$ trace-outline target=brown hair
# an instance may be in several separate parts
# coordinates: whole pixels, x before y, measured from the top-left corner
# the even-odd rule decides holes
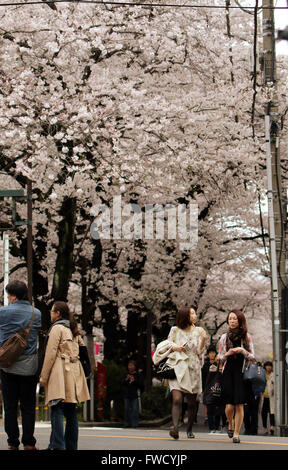
[[[176,322],[177,327],[184,330],[189,326],[191,325],[190,319],[190,315],[191,309],[195,310],[191,307],[183,307],[178,310],[178,312]]]
[[[74,337],[80,334],[78,327],[77,322],[74,316],[71,312],[67,303],[62,301],[55,301],[53,305],[53,310],[56,312],[60,312],[62,320],[63,319],[69,320],[70,324],[70,328]]]

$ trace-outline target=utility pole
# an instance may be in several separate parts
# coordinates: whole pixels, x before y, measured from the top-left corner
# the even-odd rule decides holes
[[[270,251],[271,286],[273,342],[273,353],[275,384],[274,383],[276,435],[283,435],[286,421],[286,398],[283,392],[286,388],[285,383],[283,333],[283,310],[282,293],[286,287],[285,250],[284,241],[286,212],[282,187],[280,161],[278,105],[276,71],[275,37],[273,0],[263,0],[263,51],[264,85],[268,93],[269,99],[265,107],[265,135],[266,145],[267,179],[268,215],[269,227]]]
[[[4,280],[4,305],[7,306],[8,304],[8,296],[6,291],[6,287],[9,282],[9,234],[5,232],[3,232],[3,255],[4,260],[3,264]]]
[[[27,225],[27,243],[26,254],[27,260],[28,296],[28,300],[32,303],[32,250],[33,252],[32,243],[33,239],[32,228],[32,182],[28,179],[27,186],[27,194],[25,197],[23,189],[6,189],[0,190],[0,199],[5,198],[12,198],[12,225],[5,229],[13,230],[17,226],[23,225]],[[16,202],[27,201],[27,220],[22,221],[17,219]],[[0,231],[4,229],[0,227]],[[7,240],[6,243],[7,246]]]
[[[28,294],[28,300],[32,305],[33,295],[33,261],[32,263],[33,257],[33,251],[32,244],[33,240],[32,227],[32,183],[30,179],[27,182],[27,262]]]

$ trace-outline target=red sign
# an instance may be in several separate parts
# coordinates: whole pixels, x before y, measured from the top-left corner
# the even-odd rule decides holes
[[[106,395],[106,366],[100,363],[97,363],[97,369],[96,390],[96,397],[98,398],[99,402],[98,413],[100,421],[101,420],[103,420],[103,401]]]
[[[100,363],[97,363],[97,373],[96,390],[96,394],[97,398],[104,398],[106,394],[106,366]]]

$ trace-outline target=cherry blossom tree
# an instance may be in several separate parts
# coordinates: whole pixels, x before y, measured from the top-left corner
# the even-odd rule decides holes
[[[50,8],[46,5],[10,7],[0,12],[1,46],[4,58],[1,65],[0,124],[3,138],[0,150],[2,187],[25,187],[28,178],[33,183],[33,265],[34,300],[45,314],[46,322],[49,305],[57,298],[68,299],[76,313],[80,315],[83,328],[90,334],[94,325],[104,329],[107,356],[145,356],[146,311],[153,305],[153,333],[159,337],[166,334],[180,304],[191,304],[197,307],[202,322],[212,328],[216,314],[216,332],[226,310],[238,304],[251,315],[258,309],[268,313],[267,298],[263,293],[268,286],[261,278],[261,270],[268,266],[263,248],[266,232],[262,233],[257,205],[265,187],[265,159],[263,131],[263,104],[267,96],[258,81],[253,89],[247,55],[254,39],[254,18],[239,9],[230,9],[228,1],[225,9],[187,8],[98,6],[76,3]],[[92,239],[90,233],[94,207],[102,203],[112,210],[114,196],[120,195],[125,203],[134,203],[143,209],[146,204],[199,204],[198,242],[196,250],[181,251],[175,240]],[[19,226],[12,236],[13,264],[22,263],[26,255],[26,229]],[[3,219],[7,220],[10,210],[7,200],[3,207]],[[19,216],[25,218],[25,203],[18,205]],[[248,281],[252,271],[255,275],[253,284]]]

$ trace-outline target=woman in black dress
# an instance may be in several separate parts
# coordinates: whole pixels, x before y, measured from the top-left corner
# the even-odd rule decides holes
[[[254,360],[254,350],[252,338],[250,334],[248,334],[246,320],[244,314],[239,310],[232,310],[227,317],[227,323],[229,327],[227,332],[221,336],[219,344],[219,359],[223,364],[223,380],[224,398],[226,405],[225,411],[228,421],[228,436],[233,439],[234,443],[240,443],[239,434],[243,422],[244,414],[244,406],[251,388],[243,381],[243,374],[246,361]]]

